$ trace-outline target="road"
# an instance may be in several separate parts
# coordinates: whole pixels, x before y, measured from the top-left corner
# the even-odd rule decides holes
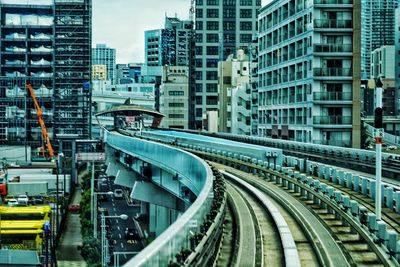
[[[127,198],[127,192],[124,191],[124,198],[120,199],[116,199],[114,195],[102,195],[103,199],[100,199],[100,195],[98,196],[99,200],[99,207],[107,209],[109,216],[119,215],[124,214],[128,215],[128,219],[124,220],[117,218],[110,218],[106,220],[107,228],[107,235],[110,245],[110,257],[113,252],[137,252],[143,249],[143,245],[141,241],[137,240],[125,240],[125,230],[127,227],[132,228],[136,228],[134,221],[134,216],[140,212],[140,208],[135,206],[129,206],[126,200]],[[114,180],[108,177],[107,181],[103,182],[100,188],[102,192],[114,191],[116,188],[127,189],[114,184]],[[131,254],[123,254],[119,256],[119,263],[122,265],[135,255]],[[114,262],[111,256],[111,265]]]

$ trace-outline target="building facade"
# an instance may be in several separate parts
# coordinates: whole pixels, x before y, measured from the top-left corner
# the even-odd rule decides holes
[[[243,48],[247,53],[248,47],[252,42],[253,37],[257,32],[257,17],[261,4],[261,0],[197,0],[195,7],[195,74],[194,98],[195,100],[191,105],[191,128],[199,129],[204,128],[202,122],[203,114],[209,111],[218,109],[218,62],[224,60],[231,54],[235,53],[238,48]]]
[[[221,132],[225,132],[250,135],[251,129],[251,94],[250,71],[251,71],[249,58],[240,48],[235,56],[232,55],[228,57],[226,61],[222,61],[218,63],[218,97],[218,101],[219,105],[218,110],[218,120],[219,118],[218,129]]]
[[[107,79],[111,81],[112,85],[113,84],[115,83],[116,65],[116,50],[112,48],[107,47],[106,44],[97,44],[95,48],[92,48],[92,64],[95,65],[106,65],[107,67]]]
[[[94,64],[96,65],[92,65],[92,80],[107,80],[107,67],[106,65],[98,64]]]
[[[173,128],[188,129],[189,115],[188,109],[189,107],[189,68],[185,66],[164,66],[163,69],[162,82],[160,88],[160,112],[165,116],[161,123],[161,126],[167,128]]]
[[[305,142],[351,147],[360,147],[360,45],[361,27],[360,0],[354,0],[352,4],[336,4],[333,11],[329,2],[317,0],[313,3],[302,0],[275,0],[260,10],[259,23],[260,30],[259,37],[259,68],[258,117],[259,121],[258,130],[259,136],[287,139]]]
[[[376,49],[382,46],[391,45],[395,45],[395,31],[393,30],[395,27],[395,9],[400,5],[398,0],[362,0],[362,8],[361,12],[362,24],[361,57],[362,79],[369,79],[371,74],[370,71],[371,58],[370,57],[372,52]]]
[[[395,25],[394,29],[395,35],[395,103],[396,115],[400,115],[400,8],[397,8],[395,12]]]
[[[1,0],[0,5],[1,20],[0,27],[1,38],[0,46],[0,142],[8,144],[26,144],[34,147],[43,146],[41,130],[37,121],[36,112],[32,98],[27,92],[24,84],[31,83],[43,113],[43,117],[53,145],[57,148],[59,142],[65,138],[75,138],[84,139],[90,137],[91,104],[90,106],[91,91],[90,89],[91,71],[91,0],[71,1],[15,1]]]

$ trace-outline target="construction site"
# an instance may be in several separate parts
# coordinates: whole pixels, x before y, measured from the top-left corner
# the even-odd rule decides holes
[[[59,151],[62,146],[63,153],[68,153],[71,146],[70,139],[85,139],[90,137],[91,103],[90,77],[91,73],[91,0],[40,0],[26,4],[13,0],[0,0],[1,23],[0,28],[0,140],[0,145],[23,145],[32,147],[32,153],[47,146],[43,130],[47,131],[48,138],[52,141],[54,150]],[[31,84],[32,92],[28,89],[27,84]]]

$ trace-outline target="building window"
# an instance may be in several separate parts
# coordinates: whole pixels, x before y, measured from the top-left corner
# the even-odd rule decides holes
[[[169,107],[176,108],[180,107],[184,107],[184,103],[169,103]]]
[[[216,71],[207,71],[206,74],[206,80],[217,80],[218,72]]]
[[[219,0],[207,0],[207,5],[219,5]]]
[[[201,46],[196,46],[195,49],[195,54],[198,55],[202,55],[203,53],[203,47]]]
[[[218,97],[216,96],[207,96],[206,100],[206,104],[209,105],[217,105],[218,103]]]
[[[196,117],[202,117],[202,108],[196,108]]]
[[[196,30],[203,30],[203,22],[201,21],[196,21]]]
[[[240,30],[245,31],[251,31],[252,29],[252,22],[240,22]]]
[[[202,61],[203,63],[202,59],[197,59],[195,60],[196,66],[197,67],[202,67],[203,66]]]
[[[196,5],[203,5],[203,0],[196,0]]]
[[[169,96],[184,96],[184,91],[169,91]]]
[[[178,119],[180,119],[184,118],[184,114],[169,114],[169,118]]]
[[[214,93],[218,92],[218,85],[215,83],[211,84],[206,84],[206,92],[210,93]]]
[[[207,21],[207,30],[219,30],[219,22],[217,21]]]
[[[202,92],[203,90],[202,91],[203,85],[204,84],[198,83],[195,84],[196,92]]]
[[[198,43],[203,42],[203,34],[198,34],[198,32],[195,36],[195,41]]]
[[[240,34],[240,42],[243,43],[251,43],[252,39],[252,34]]]
[[[196,18],[203,18],[203,9],[196,9]]]
[[[209,68],[217,67],[218,65],[218,59],[207,59],[206,62],[206,67]]]
[[[252,5],[252,1],[254,0],[240,0],[240,5],[243,6],[251,6]]]
[[[219,42],[219,38],[218,34],[207,34],[207,43]]]
[[[202,103],[202,96],[196,96],[195,101],[196,104],[201,105]]]
[[[206,54],[209,55],[218,55],[218,46],[207,46],[206,50]]]
[[[202,71],[196,71],[196,80],[202,80],[202,73],[203,75]]]
[[[223,3],[224,6],[235,6],[236,4],[236,0],[224,0]]]
[[[234,37],[236,37],[234,33],[225,33],[224,36],[224,42],[227,43],[235,43],[236,38]]]
[[[223,24],[223,29],[227,31],[234,31],[236,28],[236,23],[234,22],[229,22],[225,21]]]
[[[252,9],[241,9],[240,12],[240,18],[252,18]]]
[[[223,17],[226,18],[236,18],[236,10],[231,8],[227,8],[223,10]]]
[[[219,16],[219,10],[217,9],[207,9],[207,18],[218,18]]]

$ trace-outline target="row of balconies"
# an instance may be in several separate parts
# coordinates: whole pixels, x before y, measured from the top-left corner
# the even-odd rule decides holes
[[[269,97],[266,99],[259,99],[259,106],[268,105],[282,105],[299,103],[307,101],[307,95],[303,94],[298,94],[294,95],[285,96],[287,95],[277,97],[276,95],[273,97]],[[352,93],[348,92],[313,92],[313,100],[321,102],[342,101],[352,101]]]
[[[352,24],[352,20],[348,20],[332,19],[314,19],[314,28],[321,29],[352,29],[353,25]]]
[[[259,116],[258,122],[261,124],[279,124],[300,125],[304,125],[308,124],[306,116],[297,116],[281,117],[271,116]],[[313,116],[312,119],[314,125],[327,125],[352,126],[352,116],[342,116],[336,115],[338,116]]]

